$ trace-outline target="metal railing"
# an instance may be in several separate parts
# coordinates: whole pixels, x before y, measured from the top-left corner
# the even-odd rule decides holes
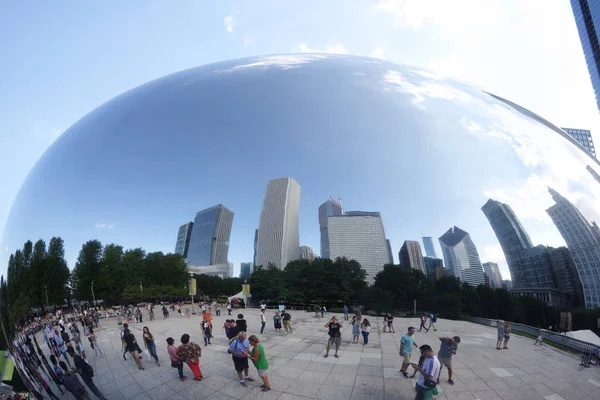
[[[543,340],[561,345],[577,352],[597,354],[600,347],[594,344],[576,339],[563,334],[541,329]],[[513,331],[522,333],[526,333],[534,336],[538,336],[538,328],[508,321],[503,321],[509,323]],[[477,317],[472,317],[466,316],[468,321],[479,324],[493,327],[497,327],[498,321],[500,320]]]

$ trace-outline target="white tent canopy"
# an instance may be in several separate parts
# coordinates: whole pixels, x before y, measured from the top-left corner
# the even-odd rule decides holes
[[[230,301],[234,298],[241,299],[243,299],[245,303],[246,301],[246,296],[243,295],[243,291],[242,291],[237,294],[229,297],[228,298],[228,302],[232,302]]]

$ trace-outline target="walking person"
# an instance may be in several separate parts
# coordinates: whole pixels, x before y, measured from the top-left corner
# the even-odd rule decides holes
[[[538,332],[536,340],[537,341],[533,344],[536,345],[539,343],[541,345],[543,344],[542,337],[542,332],[540,328],[538,328]]]
[[[158,359],[158,354],[157,356],[155,341],[153,336],[150,332],[148,327],[146,326],[144,327],[143,328],[143,338],[145,347],[148,351],[149,352],[151,357],[154,358],[157,366],[160,367],[161,365]]]
[[[67,387],[64,384],[64,375],[63,371],[59,366],[58,359],[52,353],[50,356],[50,361],[52,364],[52,370],[56,379],[57,386],[58,386],[60,390],[60,385]],[[62,388],[61,391],[62,393]]]
[[[201,329],[202,329],[205,346],[211,344],[210,340],[212,336],[212,330],[210,325],[207,320],[203,320],[201,324]]]
[[[73,367],[72,366],[68,357],[67,356],[67,347],[65,343],[62,340],[61,336],[57,333],[54,338],[58,350],[65,360],[69,366],[69,367]]]
[[[347,321],[348,321],[349,317],[348,314],[348,310],[349,312],[347,305],[344,305],[343,310],[344,316],[344,320]]]
[[[192,372],[194,376],[194,380],[201,381],[203,377],[200,367],[200,359],[202,351],[200,346],[194,342],[190,342],[190,336],[187,334],[183,334],[180,340],[182,344],[179,347],[177,351],[177,355],[186,363]]]
[[[508,322],[505,324],[504,331],[504,338],[503,349],[509,350],[508,349],[507,345],[510,338],[511,328],[510,324]]]
[[[440,373],[444,366],[446,366],[448,370],[448,384],[454,385],[454,381],[452,379],[452,357],[456,354],[459,344],[461,340],[459,336],[455,336],[451,338],[447,337],[442,337],[438,339],[442,342],[438,353],[438,357],[440,364]]]
[[[166,341],[168,345],[167,349],[171,362],[171,367],[177,368],[179,377],[182,382],[188,379],[183,374],[183,360],[177,353],[178,349],[174,344],[175,342],[173,338],[169,337]]]
[[[126,328],[123,333],[123,339],[125,343],[125,350],[131,354],[136,364],[140,370],[146,370],[142,365],[140,356],[138,351],[139,347],[136,340],[134,335],[130,332],[128,328]]]
[[[276,332],[281,332],[282,324],[282,319],[278,310],[273,317],[274,328]]]
[[[52,399],[60,400],[59,399],[55,394],[54,394],[49,385],[47,381],[42,376],[38,368],[36,368],[32,366],[31,370],[33,374],[37,380]]]
[[[138,306],[137,311],[138,313],[139,323],[143,323],[143,313]]]
[[[250,345],[253,346],[249,354],[249,357],[252,361],[257,370],[258,376],[263,380],[262,391],[265,392],[270,391],[271,387],[269,381],[267,372],[268,368],[268,364],[264,349],[259,340],[255,335],[251,335],[248,339]]]
[[[238,318],[235,322],[238,329],[238,332],[245,331],[243,332],[247,332],[247,322],[244,318],[244,315],[242,314],[238,314],[237,318]]]
[[[329,337],[325,356],[324,354],[324,358],[327,358],[332,345],[335,345],[335,352],[334,357],[339,358],[338,352],[341,341],[341,331],[342,325],[334,315],[324,326],[329,329],[328,333]]]
[[[501,345],[504,339],[504,325],[503,321],[499,320],[497,322],[497,344],[496,348],[497,350],[501,350]]]
[[[352,330],[352,334],[353,338],[352,343],[358,343],[360,332],[360,322],[359,322],[357,317],[353,317],[352,322],[351,320]]]
[[[248,369],[249,341],[247,340],[245,331],[241,331],[231,343],[228,349],[228,353],[232,355],[232,359],[241,385],[245,387],[247,386],[247,381],[254,381],[254,379],[248,376]]]
[[[419,331],[420,333],[422,329],[425,329],[427,333],[429,329],[428,329],[426,325],[427,319],[425,315],[421,315],[420,318],[420,326]]]
[[[391,313],[387,313],[387,322],[388,332],[395,333],[394,327],[393,326],[393,322],[394,318]]]
[[[261,311],[260,317],[261,323],[261,327],[260,334],[263,334],[266,324],[266,320],[265,311],[263,308]]]
[[[287,334],[289,329],[289,333],[293,333],[293,331],[291,325],[291,315],[286,311],[288,310],[284,310],[282,313],[283,326]]]
[[[422,367],[419,366],[413,363],[412,366],[421,374],[417,380],[415,388],[417,393],[416,394],[415,400],[429,400],[433,396],[438,394],[436,382],[439,380],[440,368],[440,363],[432,349],[429,345],[424,345],[419,348],[424,359]]]
[[[93,349],[95,353],[96,359],[102,358],[106,359],[106,357],[102,350],[102,349],[93,330],[94,329],[90,329],[88,337],[88,339],[90,343],[91,348]]]
[[[64,372],[62,375],[65,388],[74,396],[76,400],[90,400],[89,394],[83,385],[82,385],[77,377],[77,372],[69,370],[66,364],[62,361],[60,361],[59,364],[62,369],[61,374],[63,370]]]
[[[226,304],[227,312],[228,310],[228,315],[231,316],[232,307],[230,303],[229,302]]]
[[[363,345],[367,345],[370,332],[370,322],[365,318],[362,323],[361,326],[361,330],[363,338]]]
[[[94,372],[92,367],[83,360],[79,355],[75,354],[73,347],[69,346],[67,351],[71,357],[73,357],[76,370],[80,375],[82,379],[88,387],[96,396],[102,400],[105,400],[105,398],[98,388],[96,386],[93,381]]]
[[[435,324],[437,321],[437,315],[436,315],[432,313],[430,317],[430,324],[428,330],[433,328],[434,331],[438,331],[437,330],[435,326]]]
[[[413,347],[418,348],[418,344],[414,343],[414,338],[415,328],[411,326],[406,334],[402,336],[400,343],[400,349],[399,353],[403,360],[402,366],[400,371],[404,377],[408,378],[407,368],[410,364],[410,360]]]

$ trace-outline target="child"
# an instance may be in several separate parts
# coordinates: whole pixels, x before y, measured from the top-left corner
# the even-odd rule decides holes
[[[212,336],[211,333],[211,327],[208,321],[207,320],[203,320],[202,325],[202,329],[205,345],[206,346],[210,344],[210,340]]]
[[[538,333],[536,342],[533,344],[536,345],[539,343],[541,346],[542,344],[542,333],[540,328],[538,328]]]
[[[369,319],[364,319],[361,325],[363,338],[364,340],[363,344],[366,345],[368,344],[368,339],[370,331],[370,324],[368,320]]]
[[[353,338],[352,343],[358,343],[358,341],[360,333],[360,323],[356,317],[353,317],[352,322],[352,332]]]

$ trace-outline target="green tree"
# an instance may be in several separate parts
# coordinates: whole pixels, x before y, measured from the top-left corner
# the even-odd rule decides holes
[[[47,284],[45,280],[46,260],[46,245],[44,241],[40,239],[35,244],[29,262],[29,266],[25,273],[25,280],[27,284],[31,302],[34,307],[45,308],[45,285]]]
[[[83,245],[79,253],[78,259],[72,274],[73,296],[80,301],[85,300],[89,301],[92,300],[92,283],[96,284],[99,283],[102,266],[101,261],[103,248],[101,242],[97,240],[90,240]]]
[[[52,237],[49,243],[48,250],[46,254],[44,276],[44,282],[46,286],[49,305],[60,305],[64,304],[64,299],[68,298],[68,293],[67,289],[70,278],[70,272],[65,259],[64,241],[59,237]]]
[[[282,287],[284,283],[283,274],[281,270],[274,266],[270,266],[266,268],[258,268],[250,277],[249,281],[251,285],[251,291],[254,299],[260,301],[264,300],[265,301],[277,302],[281,300]]]
[[[379,314],[383,312],[391,312],[391,305],[393,302],[393,297],[391,293],[376,286],[372,286],[367,289],[365,304],[368,310],[372,310]]]
[[[125,271],[123,263],[124,254],[123,247],[115,244],[109,244],[104,246],[102,254],[100,276],[98,282],[97,296],[103,300],[108,301],[116,301],[121,299],[126,285],[126,280]]]
[[[126,250],[123,257],[123,269],[125,274],[125,278],[126,286],[135,284],[139,285],[146,277],[144,269],[144,261],[146,256],[146,252],[140,248]]]

